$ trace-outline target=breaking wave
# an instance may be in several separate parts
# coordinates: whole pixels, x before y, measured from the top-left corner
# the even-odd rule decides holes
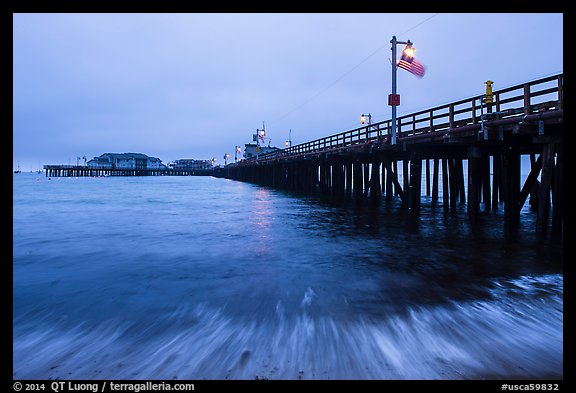
[[[14,321],[14,379],[248,379],[439,379],[562,378],[563,330],[562,275],[553,274],[492,281],[488,299],[461,301],[417,307],[376,320],[363,317],[348,320],[312,311],[311,306],[320,295],[310,287],[301,296],[301,308],[289,314],[280,300],[269,313],[247,316],[231,316],[222,308],[212,308],[204,304],[182,304],[176,309],[150,321],[110,320],[96,324],[79,324],[71,328],[37,320],[31,325],[29,317]]]

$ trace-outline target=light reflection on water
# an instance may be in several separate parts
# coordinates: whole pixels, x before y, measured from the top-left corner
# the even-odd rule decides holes
[[[470,228],[463,205],[456,215],[444,215],[442,207],[432,208],[425,197],[419,217],[398,209],[396,202],[374,206],[296,195],[226,180],[210,178],[88,178],[35,181],[24,176],[14,178],[14,378],[125,379],[253,379],[259,375],[272,379],[405,379],[562,378],[562,299],[561,250],[534,242],[532,213],[523,210],[522,225],[514,234],[503,231],[502,212],[481,218],[481,226]]]

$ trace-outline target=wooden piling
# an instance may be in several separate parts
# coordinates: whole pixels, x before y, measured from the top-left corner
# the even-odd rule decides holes
[[[478,221],[480,186],[481,182],[481,152],[479,147],[475,146],[470,146],[468,149],[468,195],[467,208],[470,221],[474,224]]]
[[[346,177],[346,196],[351,198],[352,194],[352,188],[353,190],[352,183],[352,163],[351,161],[347,161],[345,165]]]
[[[512,146],[507,146],[502,154],[502,181],[504,192],[504,209],[505,225],[509,227],[515,227],[519,222],[519,211],[518,207],[519,203],[520,179],[520,155],[516,147]]]
[[[501,159],[499,154],[492,155],[492,202],[491,204],[492,210],[498,210],[499,204],[499,194],[501,191],[500,183],[501,163]]]
[[[457,195],[461,204],[466,203],[466,199],[465,184],[463,169],[463,159],[455,159],[454,161],[455,177],[456,175],[455,182]]]
[[[439,160],[438,158],[434,158],[433,171],[432,192],[432,204],[435,205],[437,204],[438,196],[438,189],[439,183],[438,185],[439,175]]]
[[[343,162],[339,159],[335,162],[335,176],[336,180],[335,195],[341,197],[345,195],[345,175],[344,171],[345,171]]]
[[[357,200],[361,197],[363,192],[362,179],[362,168],[363,166],[361,162],[354,162],[353,167],[353,181],[354,193],[355,197]]]
[[[554,157],[555,153],[554,148],[554,144],[548,143],[543,146],[543,155],[542,168],[541,181],[538,199],[538,207],[536,227],[536,233],[539,239],[546,236],[548,229],[550,202],[550,196],[552,181],[554,170]]]
[[[554,179],[553,190],[553,199],[552,204],[553,208],[552,215],[552,222],[551,235],[554,240],[561,240],[563,231],[563,214],[564,210],[563,208],[564,204],[563,199],[563,156],[563,144],[559,142],[556,146],[556,159]]]
[[[382,197],[385,195],[386,191],[386,182],[387,180],[386,175],[385,166],[383,161],[381,161],[381,170],[380,168],[381,174],[381,178],[380,182],[381,186],[381,190],[380,197]]]
[[[380,180],[380,162],[375,156],[371,164],[371,168],[370,191],[370,196],[372,200],[376,200],[381,197]]]
[[[396,177],[396,183],[394,183],[394,195],[399,197],[401,189],[400,191],[398,188],[397,186],[396,188],[396,184],[399,184],[397,175],[398,173],[398,167],[397,160],[393,160],[392,163],[392,168],[391,166],[392,172]]]
[[[410,163],[410,179],[408,195],[408,206],[410,210],[417,211],[420,209],[421,192],[422,162],[419,153],[413,152],[411,156]]]
[[[402,160],[403,166],[402,168],[403,172],[403,190],[407,193],[409,189],[409,161],[408,157],[406,157]]]
[[[396,173],[393,168],[393,164],[389,161],[387,161],[386,164],[386,169],[388,178],[390,178],[394,185],[394,191],[402,199],[403,205],[407,199],[403,190],[400,184]]]
[[[455,168],[454,159],[448,159],[448,178],[450,193],[450,208],[451,212],[456,212],[456,201],[458,194],[459,196],[457,185],[457,177],[455,172]]]
[[[366,162],[366,163],[363,164],[363,194],[364,196],[368,196],[369,191],[370,179],[370,174],[369,169],[370,164]]]
[[[518,208],[521,210],[525,202],[528,197],[528,195],[532,195],[534,189],[538,190],[537,184],[538,182],[537,177],[539,176],[542,166],[542,153],[538,158],[532,165],[531,170],[520,193],[519,202]],[[537,200],[537,196],[534,198],[531,196],[531,201],[535,202]]]
[[[442,162],[442,182],[443,202],[443,206],[444,212],[448,212],[449,208],[449,200],[450,192],[449,188],[448,169],[448,159],[443,157]]]
[[[322,194],[325,194],[327,191],[326,169],[327,163],[323,160],[321,160],[319,164],[319,189]]]
[[[387,174],[386,175],[385,199],[387,202],[391,201],[394,194],[393,183],[393,177],[391,173],[391,170],[392,166],[390,161],[388,160],[387,160],[383,162],[382,172]]]
[[[481,178],[482,176],[481,184],[483,194],[482,199],[484,206],[484,210],[488,213],[491,209],[491,197],[490,174],[490,158],[487,154],[483,154],[480,160],[481,170]]]

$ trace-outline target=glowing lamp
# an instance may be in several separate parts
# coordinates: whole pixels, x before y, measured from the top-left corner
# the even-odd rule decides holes
[[[413,58],[414,56],[415,49],[413,48],[411,44],[407,44],[403,51],[403,56],[407,57],[406,58],[405,60],[408,60]]]

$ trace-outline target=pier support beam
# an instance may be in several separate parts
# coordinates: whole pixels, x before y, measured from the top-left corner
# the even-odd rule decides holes
[[[520,193],[518,210],[521,210],[525,202],[528,197],[528,195],[533,195],[533,191],[538,189],[538,181],[537,179],[540,173],[542,166],[542,155],[540,155],[536,161],[532,165],[531,172],[530,172]],[[531,196],[531,202],[535,202],[536,199],[532,201],[533,197]]]
[[[327,171],[326,170],[327,164],[326,162],[322,160],[319,165],[319,191],[323,194],[327,193],[327,184],[326,175]]]
[[[457,177],[455,168],[454,159],[448,159],[448,175],[450,194],[450,211],[454,213],[456,210],[456,201],[459,194],[458,190],[457,181]]]
[[[381,186],[381,190],[380,197],[384,197],[384,196],[386,192],[386,180],[387,182],[386,173],[384,162],[382,159],[381,164],[381,183],[380,181]]]
[[[450,192],[449,188],[448,171],[448,159],[443,157],[442,162],[442,184],[443,202],[443,206],[444,212],[448,212],[449,208],[449,200]]]
[[[499,154],[495,154],[492,158],[492,202],[491,206],[493,210],[498,210],[499,204],[499,200],[502,200],[499,197],[502,191],[501,180],[501,158]]]
[[[481,179],[482,187],[482,199],[484,206],[484,210],[488,213],[491,209],[491,197],[490,174],[490,158],[487,154],[483,154],[480,161],[481,169],[481,173],[482,181]]]
[[[428,198],[431,194],[430,189],[431,191],[430,178],[430,163],[429,159],[426,159],[425,162],[425,166],[426,186],[426,195]]]
[[[353,167],[353,180],[354,194],[356,199],[360,199],[362,195],[363,191],[362,180],[362,166],[363,166],[361,162],[354,162]]]
[[[468,213],[471,223],[475,224],[478,220],[480,188],[481,180],[481,163],[482,157],[480,148],[476,146],[470,146],[468,149],[468,201],[467,203]]]
[[[410,186],[409,181],[409,161],[408,157],[406,157],[402,160],[403,168],[402,166],[403,185],[403,189],[407,194]]]
[[[370,182],[369,163],[364,163],[363,166],[363,175],[364,173],[363,180],[363,185],[364,189],[363,194],[364,196],[368,196]]]
[[[392,165],[390,161],[389,160],[385,160],[382,165],[382,169],[383,177],[385,172],[386,174],[386,182],[382,184],[384,185],[385,183],[385,199],[387,202],[391,201],[393,196],[394,196],[393,181],[392,170]]]
[[[396,160],[393,160],[392,163],[392,171],[395,175],[396,177],[396,181],[394,184],[394,194],[395,196],[399,196],[400,195],[400,191],[396,185],[396,184],[400,184],[398,182],[398,175],[397,177],[398,171],[398,164]],[[401,190],[401,187],[400,188]]]
[[[352,183],[352,163],[353,162],[349,161],[345,163],[346,179],[346,196],[351,198],[352,194],[352,188],[353,190]]]
[[[370,191],[370,196],[372,200],[376,200],[381,197],[380,180],[380,161],[376,158],[374,158],[371,164],[371,168]]]
[[[343,196],[345,193],[345,183],[344,178],[345,180],[344,166],[341,160],[339,159],[334,162],[332,167],[333,179],[333,190],[332,195],[339,196]]]
[[[563,208],[564,204],[563,199],[563,160],[564,162],[563,153],[563,143],[558,143],[556,146],[556,161],[553,186],[553,199],[552,224],[551,235],[554,240],[562,240],[563,226]]]
[[[543,146],[543,154],[541,182],[538,198],[538,207],[536,227],[536,231],[538,238],[542,238],[546,236],[548,229],[550,202],[550,194],[554,170],[554,157],[555,153],[554,144],[550,143]]]
[[[520,179],[520,155],[517,148],[513,146],[507,146],[502,153],[502,180],[504,195],[504,209],[505,225],[511,227],[517,226],[519,222],[519,211],[518,207],[519,203]]]
[[[394,185],[394,192],[398,195],[399,195],[403,202],[406,199],[405,194],[398,180],[398,178],[396,172],[394,171],[392,163],[390,161],[386,161],[386,169],[387,175],[390,180]]]
[[[466,203],[466,199],[465,184],[463,169],[463,159],[454,159],[454,166],[456,178],[455,180],[457,196],[458,196],[461,204]]]
[[[438,199],[438,191],[439,183],[438,185],[439,175],[439,160],[438,158],[434,158],[433,170],[432,191],[432,204],[436,206]]]
[[[413,152],[411,157],[410,164],[410,182],[408,194],[408,208],[411,210],[416,211],[420,210],[421,189],[422,165],[422,161],[419,153]]]

